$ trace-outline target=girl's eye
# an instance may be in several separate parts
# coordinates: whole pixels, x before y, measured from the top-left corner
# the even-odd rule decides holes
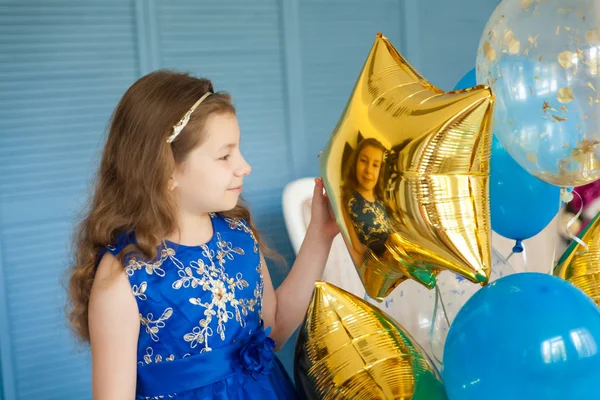
[[[226,155],[218,159],[221,160],[227,161],[230,156],[231,155]]]

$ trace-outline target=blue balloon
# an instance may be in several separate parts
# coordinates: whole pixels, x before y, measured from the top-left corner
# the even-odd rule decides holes
[[[443,376],[449,398],[453,400],[532,400],[595,399],[600,396],[600,309],[588,296],[571,284],[554,276],[538,273],[520,273],[503,277],[484,287],[471,297],[458,313],[449,331],[445,345],[443,360]]]
[[[492,229],[497,233],[507,238],[517,240],[516,252],[520,250],[519,246],[521,241],[533,237],[544,229],[551,221],[559,211],[560,188],[547,183],[530,174],[513,159],[494,134],[492,146],[490,182],[490,201]],[[471,69],[456,85],[455,90],[476,86],[476,76],[475,69]]]
[[[476,72],[475,68],[473,68],[462,77],[459,81],[454,88],[454,90],[460,90],[472,87],[477,85],[476,78]]]

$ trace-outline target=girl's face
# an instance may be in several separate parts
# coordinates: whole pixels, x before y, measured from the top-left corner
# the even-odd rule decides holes
[[[357,158],[356,173],[359,189],[366,191],[372,191],[375,187],[377,183],[383,157],[383,151],[373,146],[367,146],[362,149]]]
[[[242,155],[239,148],[240,138],[240,129],[235,115],[227,113],[228,114],[214,114],[210,116],[205,125],[206,135],[202,144],[192,150],[184,161],[177,167],[173,176],[171,188],[176,197],[180,210],[188,213],[199,214],[232,210],[236,205],[242,190],[243,179],[250,173],[251,168]]]

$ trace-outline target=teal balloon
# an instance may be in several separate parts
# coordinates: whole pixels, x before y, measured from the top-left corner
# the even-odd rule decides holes
[[[560,188],[547,183],[530,174],[513,159],[494,134],[492,144],[490,182],[489,186],[490,192],[491,224],[494,231],[504,237],[518,241],[514,251],[522,250],[520,242],[534,236],[540,232],[549,224],[559,211],[560,193]],[[455,90],[476,86],[476,76],[475,69],[471,69],[456,85]]]
[[[598,399],[600,395],[600,310],[592,300],[580,290],[568,282],[548,274],[534,273],[520,273],[505,276],[482,288],[460,309],[449,330],[444,349],[442,374],[448,395],[451,400],[561,400]]]

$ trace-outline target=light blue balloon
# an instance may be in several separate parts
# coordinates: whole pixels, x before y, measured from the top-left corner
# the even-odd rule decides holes
[[[490,185],[490,201],[492,229],[497,233],[507,238],[518,241],[515,250],[519,251],[520,242],[534,236],[543,230],[551,221],[559,211],[560,188],[546,183],[530,174],[516,162],[504,148],[494,133],[492,147]],[[476,76],[475,69],[471,69],[456,85],[455,90],[476,86]]]
[[[596,399],[600,397],[600,310],[590,298],[572,284],[554,276],[538,273],[518,273],[501,278],[479,290],[459,311],[449,331],[445,345],[443,377],[450,400],[533,400]]]

